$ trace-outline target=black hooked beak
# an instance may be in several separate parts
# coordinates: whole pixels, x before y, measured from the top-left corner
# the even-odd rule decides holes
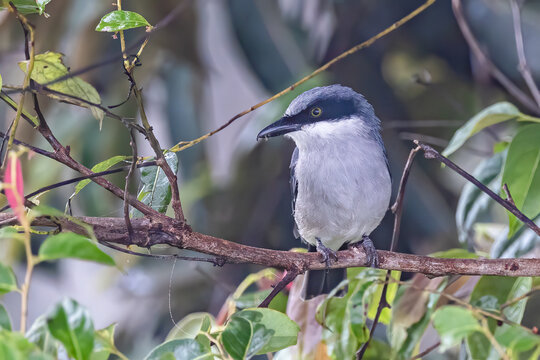
[[[300,130],[302,124],[295,123],[291,117],[283,117],[275,122],[271,124],[262,130],[260,132],[257,136],[257,140],[260,139],[264,139],[277,136],[283,135],[287,133],[295,131]]]

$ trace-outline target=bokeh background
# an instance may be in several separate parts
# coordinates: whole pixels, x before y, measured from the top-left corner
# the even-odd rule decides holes
[[[292,234],[288,164],[294,144],[281,138],[257,144],[255,138],[259,130],[279,117],[293,97],[314,86],[337,83],[349,86],[366,96],[381,119],[395,189],[414,137],[443,149],[456,129],[480,110],[496,101],[509,100],[528,112],[489,77],[486,68],[474,59],[457,25],[449,0],[439,0],[420,16],[367,49],[349,57],[287,95],[245,116],[228,128],[200,144],[179,153],[182,203],[189,222],[195,230],[241,243],[275,249],[287,249],[300,246]],[[239,112],[276,93],[340,53],[378,33],[420,5],[419,0],[195,0],[173,22],[152,35],[134,75],[144,92],[147,114],[162,145],[169,147],[182,140],[189,140],[214,129]],[[192,312],[207,311],[216,314],[240,281],[259,267],[233,265],[217,268],[201,263],[178,262],[174,267],[170,261],[144,259],[113,252],[122,270],[67,260],[37,267],[30,293],[30,322],[63,297],[70,296],[90,308],[98,328],[117,321],[117,344],[131,358],[140,358],[164,338],[172,326],[168,306],[170,290],[172,316],[177,320]],[[419,157],[413,168],[406,195],[399,250],[420,255],[459,246],[455,224],[455,211],[463,181],[447,169]],[[93,31],[101,16],[113,10],[110,1],[54,0],[45,8],[50,17],[30,16],[37,28],[36,51],[62,51],[66,65],[77,70],[119,53],[119,41],[109,34]],[[106,118],[101,129],[89,111],[42,99],[42,107],[51,127],[65,145],[70,145],[73,156],[89,167],[116,154],[130,155],[129,137],[122,124]],[[464,0],[463,5],[466,18],[485,52],[509,78],[521,85],[509,4],[506,0]],[[16,63],[24,59],[24,38],[19,24],[5,11],[0,13],[0,73],[5,84],[21,85],[23,76]],[[122,71],[120,60],[81,75],[98,89],[104,105],[114,105],[125,100],[130,86]],[[122,202],[92,183],[72,201],[73,215],[121,216]],[[46,159],[36,156],[25,160],[25,187],[27,192],[78,175]],[[452,158],[471,172],[484,157],[491,155],[494,143],[505,138],[507,129],[500,126],[476,136]],[[540,77],[540,46],[536,35],[540,30],[540,2],[526,1],[523,10],[525,46],[534,77]],[[152,25],[159,22],[179,3],[172,0],[150,1],[124,0],[123,8],[141,13]],[[22,249],[17,243],[1,242],[1,260],[13,264],[22,275]],[[69,186],[46,193],[39,200],[63,210],[74,187]],[[391,235],[391,219],[388,215],[373,236],[377,248],[388,249]],[[46,148],[45,142],[26,124],[20,126],[18,138]],[[136,103],[132,100],[112,111],[127,117],[136,117]],[[3,102],[0,106],[0,119],[3,132],[15,115]],[[19,296],[11,293],[2,300],[15,315],[18,311]],[[505,212],[495,209],[485,221],[506,223]],[[131,30],[126,33],[128,45],[143,36],[144,30]],[[151,155],[149,148],[140,137],[140,154]],[[110,177],[116,184],[122,184],[124,174]],[[164,254],[171,249],[153,249]]]

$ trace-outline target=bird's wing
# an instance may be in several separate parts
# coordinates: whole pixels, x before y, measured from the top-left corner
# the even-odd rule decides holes
[[[297,179],[295,175],[295,169],[298,159],[299,152],[298,147],[295,147],[292,156],[290,166],[290,183],[292,199],[292,211],[294,216],[296,199],[298,191],[298,184]],[[299,238],[299,233],[295,222],[295,226],[293,231],[295,238]]]
[[[386,149],[383,144],[383,150],[384,158],[386,165],[387,169],[390,179],[391,183],[392,181],[392,176],[390,171],[389,162]]]

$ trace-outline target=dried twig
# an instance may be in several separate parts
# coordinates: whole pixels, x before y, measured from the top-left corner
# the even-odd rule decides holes
[[[540,106],[518,87],[499,70],[488,57],[481,48],[477,40],[473,34],[465,18],[460,0],[452,0],[452,6],[456,20],[469,47],[474,55],[483,67],[487,69],[492,76],[513,96],[519,101],[528,109],[536,114],[540,114]]]
[[[264,307],[264,308],[268,307],[273,298],[300,274],[300,270],[295,268],[288,270],[285,275],[274,287],[271,292],[261,303],[258,307]]]
[[[181,141],[170,149],[172,151],[177,152],[193,146],[226,128],[238,119],[266,104],[290,92],[300,85],[323,72],[336,63],[349,56],[361,50],[370,46],[376,41],[397,29],[407,22],[421,13],[434,3],[437,0],[427,0],[425,3],[404,17],[376,35],[342,53],[326,63],[311,73],[280,92],[265,100],[256,104],[234,116],[218,128],[195,139],[190,141]]]
[[[526,57],[523,38],[521,20],[521,11],[520,6],[516,0],[510,0],[513,18],[513,22],[516,46],[517,53],[519,61],[518,68],[537,105],[540,107],[540,92],[535,82],[530,69],[527,62]]]
[[[91,179],[96,177],[100,177],[108,175],[125,171],[130,171],[132,165],[122,167],[113,169],[112,169],[77,177],[71,179],[58,182],[38,189],[24,196],[24,199],[27,200],[35,196],[40,194],[51,190],[57,188],[82,181],[87,179]],[[149,161],[144,163],[136,164],[137,168],[152,166],[156,166],[156,161]],[[9,204],[0,209],[0,212],[6,211],[9,207]]]
[[[432,345],[424,350],[423,352],[419,353],[410,359],[413,360],[420,359],[430,353],[434,350],[440,346],[440,342],[437,342]]]

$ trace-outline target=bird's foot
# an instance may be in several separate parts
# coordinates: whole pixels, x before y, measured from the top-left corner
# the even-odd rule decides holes
[[[373,268],[378,268],[379,264],[379,260],[377,251],[371,239],[366,235],[364,235],[361,242],[356,243],[349,245],[352,247],[359,247],[361,246],[366,254],[366,265]]]
[[[336,251],[334,251],[324,246],[319,238],[317,238],[317,244],[316,246],[317,252],[321,254],[323,258],[323,262],[325,263],[327,267],[330,267],[332,260],[337,261],[338,259]]]

